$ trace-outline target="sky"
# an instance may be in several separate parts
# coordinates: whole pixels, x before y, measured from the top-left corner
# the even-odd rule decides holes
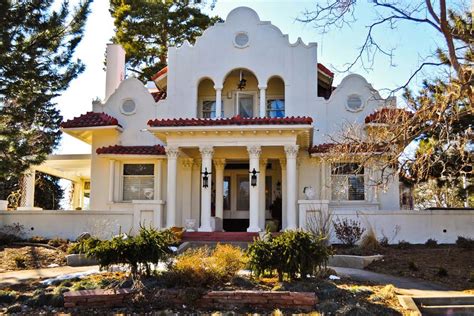
[[[217,15],[224,19],[231,10],[240,6],[246,6],[255,10],[263,21],[270,21],[289,36],[290,42],[295,42],[299,36],[305,43],[318,42],[318,60],[336,73],[334,82],[336,86],[348,73],[337,72],[345,65],[353,61],[366,36],[367,26],[375,18],[372,8],[365,2],[360,2],[355,11],[357,21],[349,27],[334,29],[323,35],[311,24],[306,24],[296,21],[296,17],[302,17],[303,12],[314,9],[316,1],[283,1],[257,0],[249,1],[227,0],[218,0],[214,8],[206,7],[205,12],[211,15]],[[105,82],[104,59],[106,45],[114,34],[113,21],[108,13],[108,0],[95,0],[92,5],[83,40],[79,45],[74,55],[86,65],[86,70],[75,79],[64,93],[55,100],[65,120],[78,116],[92,109],[92,100],[98,97],[103,99],[105,91]],[[387,48],[394,48],[394,58],[391,60],[380,55],[376,57],[373,67],[368,71],[359,65],[350,70],[362,75],[377,89],[392,89],[404,83],[410,75],[437,46],[440,41],[439,36],[425,25],[399,24],[396,30],[385,27],[375,32],[375,38]],[[90,146],[64,133],[61,143],[55,152],[60,154],[83,153],[90,153]],[[429,70],[414,81],[414,88],[420,82],[422,77],[430,75]]]

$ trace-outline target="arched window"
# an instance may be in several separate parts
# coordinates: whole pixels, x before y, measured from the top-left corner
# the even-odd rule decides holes
[[[285,88],[284,81],[279,77],[273,77],[268,80],[266,95],[266,117],[274,118],[278,118],[285,117]]]
[[[198,87],[198,103],[197,116],[201,118],[216,118],[216,91],[214,88],[214,83],[210,78],[205,78],[200,81]],[[222,117],[224,113],[224,108],[222,105],[221,110],[222,108],[221,117]]]

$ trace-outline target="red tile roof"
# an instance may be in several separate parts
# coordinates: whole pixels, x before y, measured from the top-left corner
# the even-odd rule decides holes
[[[156,102],[160,101],[161,100],[166,99],[167,94],[166,91],[155,91],[157,92],[152,92],[151,94],[155,101]]]
[[[334,73],[330,71],[327,67],[320,63],[318,63],[317,66],[318,70],[319,70],[324,73],[328,76],[332,78],[334,77]]]
[[[403,109],[397,108],[384,108],[379,110],[378,110],[373,113],[369,115],[365,118],[365,123],[391,123],[400,122],[410,117],[414,114],[411,112]]]
[[[167,73],[168,69],[168,67],[166,66],[160,70],[154,75],[151,77],[151,81],[152,79],[153,81],[162,75],[166,73]]]
[[[148,125],[152,127],[167,127],[190,126],[212,126],[235,125],[302,125],[300,124],[308,125],[312,125],[312,118],[308,117],[295,117],[273,118],[243,118],[239,116],[235,116],[231,118],[208,119],[196,118],[161,119],[148,120]]]
[[[316,145],[309,149],[309,154],[323,153],[327,153],[332,151],[332,150],[350,153],[361,153],[369,151],[367,150],[373,151],[374,148],[378,151],[383,151],[385,146],[381,144],[375,145],[365,143],[355,144],[346,144],[326,143]]]
[[[113,145],[115,146],[102,147],[97,149],[96,152],[98,154],[109,154],[130,155],[165,155],[165,149],[162,145],[146,146],[127,146]]]
[[[120,126],[117,119],[105,113],[87,112],[87,113],[61,123],[61,128],[75,128],[88,127],[111,126]]]

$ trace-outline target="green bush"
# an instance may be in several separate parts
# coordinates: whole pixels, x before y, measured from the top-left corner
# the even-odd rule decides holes
[[[121,234],[109,240],[99,241],[95,247],[87,250],[86,255],[90,257],[94,257],[102,268],[108,268],[112,265],[116,264],[121,265],[128,265],[131,270],[132,276],[144,275],[151,276],[151,264],[158,264],[158,262],[168,260],[172,252],[169,247],[177,241],[175,235],[169,230],[159,231],[153,228],[149,228],[141,227],[137,236],[129,236]]]
[[[95,237],[91,237],[89,238],[83,239],[75,243],[72,243],[67,250],[68,254],[86,254],[92,249],[96,247],[101,241],[101,240]]]
[[[178,285],[184,287],[207,287],[217,285],[221,285],[229,281],[236,276],[238,271],[244,268],[247,261],[245,255],[240,248],[224,244],[218,244],[213,251],[206,247],[194,249],[190,249],[178,256],[170,266],[168,271],[164,275],[169,284],[173,286]]]
[[[247,253],[249,258],[249,268],[258,276],[262,275],[267,271],[271,273],[275,269],[281,281],[286,274],[291,279],[295,279],[298,275],[304,279],[308,275],[314,275],[321,267],[325,267],[328,259],[331,253],[330,249],[326,246],[324,238],[314,236],[308,232],[300,231],[286,231],[274,238],[269,237],[269,240],[256,240],[250,245]]]
[[[460,236],[459,235],[456,241],[456,244],[459,248],[471,250],[472,249],[474,249],[474,239]]]

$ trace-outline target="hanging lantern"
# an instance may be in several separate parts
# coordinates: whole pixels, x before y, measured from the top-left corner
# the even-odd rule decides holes
[[[208,176],[212,174],[213,173],[211,173],[207,171],[207,167],[206,167],[204,172],[200,173],[203,175],[202,180],[202,184],[203,188],[208,188],[209,186],[209,178]]]
[[[247,80],[244,77],[243,71],[241,69],[240,71],[240,78],[239,82],[237,86],[238,89],[241,90],[245,89],[246,83]]]
[[[258,173],[260,172],[255,170],[257,169],[253,168],[253,170],[248,172],[251,174],[251,186],[254,187],[257,185],[257,173]]]

